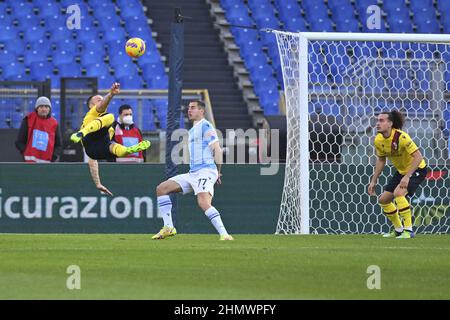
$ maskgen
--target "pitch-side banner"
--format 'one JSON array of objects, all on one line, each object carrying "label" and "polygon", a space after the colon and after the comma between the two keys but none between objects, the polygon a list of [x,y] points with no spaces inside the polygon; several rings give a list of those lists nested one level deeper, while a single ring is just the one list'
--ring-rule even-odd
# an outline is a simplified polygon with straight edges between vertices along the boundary
[{"label": "pitch-side banner", "polygon": [[[103,163],[99,164],[101,182],[114,193],[113,197],[101,194],[93,185],[87,164],[58,164],[0,164],[0,232],[27,233],[156,233],[162,226],[163,222],[158,213],[155,191],[156,187],[164,178],[164,165],[142,164],[125,164]],[[274,233],[279,212],[284,168],[277,175],[269,176],[260,175],[260,165],[226,165],[223,169],[222,186],[216,186],[213,204],[221,213],[224,222],[230,233]],[[177,231],[183,233],[215,233],[214,229],[205,215],[197,206],[193,193],[179,197],[179,213],[177,217]],[[181,167],[180,173],[186,172],[189,168]]]}]

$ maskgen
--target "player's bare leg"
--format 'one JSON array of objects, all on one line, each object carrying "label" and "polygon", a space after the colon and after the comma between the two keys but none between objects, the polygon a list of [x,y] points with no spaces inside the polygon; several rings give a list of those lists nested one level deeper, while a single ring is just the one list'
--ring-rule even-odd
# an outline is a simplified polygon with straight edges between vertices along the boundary
[{"label": "player's bare leg", "polygon": [[208,192],[201,192],[197,194],[197,200],[199,207],[203,210],[205,214],[211,222],[219,234],[220,236],[220,240],[235,240],[231,235],[229,235],[224,226],[221,218],[219,213],[216,208],[212,206],[212,195]]}]

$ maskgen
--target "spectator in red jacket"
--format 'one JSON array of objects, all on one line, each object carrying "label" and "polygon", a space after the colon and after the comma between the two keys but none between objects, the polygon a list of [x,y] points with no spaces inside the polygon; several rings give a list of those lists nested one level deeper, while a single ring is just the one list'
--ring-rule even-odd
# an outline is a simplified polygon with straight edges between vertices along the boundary
[{"label": "spectator in red jacket", "polygon": [[17,139],[15,143],[18,150],[22,153],[25,162],[38,163],[43,163],[54,162],[58,160],[62,150],[62,145],[61,136],[57,120],[51,116],[51,101],[46,97],[42,96],[37,99],[35,105],[35,110],[24,117],[20,127]]},{"label": "spectator in red jacket", "polygon": [[[143,141],[142,132],[135,126],[133,119],[133,111],[130,105],[125,104],[119,107],[119,115],[117,119],[113,124],[114,134],[113,140],[118,143],[123,145],[126,147],[131,146]],[[141,152],[134,153],[122,158],[116,158],[116,162],[136,163],[140,163],[145,162],[145,154],[142,150]]]}]

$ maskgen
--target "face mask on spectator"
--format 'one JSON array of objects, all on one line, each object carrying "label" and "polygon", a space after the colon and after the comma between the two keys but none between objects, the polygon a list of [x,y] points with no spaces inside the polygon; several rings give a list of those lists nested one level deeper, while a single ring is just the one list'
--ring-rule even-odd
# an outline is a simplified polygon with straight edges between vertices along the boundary
[{"label": "face mask on spectator", "polygon": [[125,116],[122,118],[123,124],[128,125],[134,124],[133,123],[133,119],[132,115],[128,115],[126,116]]}]

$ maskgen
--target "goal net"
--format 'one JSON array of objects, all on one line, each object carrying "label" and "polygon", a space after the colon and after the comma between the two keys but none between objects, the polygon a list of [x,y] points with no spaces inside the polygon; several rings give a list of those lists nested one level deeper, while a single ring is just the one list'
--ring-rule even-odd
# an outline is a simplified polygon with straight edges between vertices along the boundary
[{"label": "goal net", "polygon": [[[276,233],[289,234],[327,233],[335,234],[348,233],[380,233],[389,231],[390,225],[377,202],[377,197],[369,196],[367,190],[376,159],[373,143],[376,133],[376,117],[379,112],[397,109],[406,116],[404,129],[418,146],[430,169],[425,181],[410,200],[413,210],[414,228],[419,233],[450,233],[450,161],[449,157],[450,101],[450,37],[446,35],[364,34],[312,33],[290,33],[274,31],[276,35],[281,59],[286,104],[287,132],[287,153],[283,193]],[[379,196],[384,186],[394,173],[396,169],[388,162],[378,182],[376,191]]]}]

